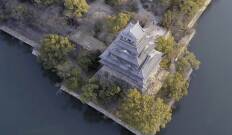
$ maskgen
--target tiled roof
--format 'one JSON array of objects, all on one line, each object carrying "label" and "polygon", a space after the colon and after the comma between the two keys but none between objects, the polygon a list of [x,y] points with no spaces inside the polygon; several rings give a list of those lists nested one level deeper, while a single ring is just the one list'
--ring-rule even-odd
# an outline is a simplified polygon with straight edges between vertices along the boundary
[{"label": "tiled roof", "polygon": [[139,24],[139,21],[135,24],[130,23],[126,28],[125,28],[105,51],[100,57],[101,57],[101,63],[106,66],[107,66],[113,70],[115,70],[136,81],[145,82],[149,77],[149,76],[158,66],[162,56],[162,53],[155,50],[154,47],[155,47],[154,40],[155,36],[152,36],[153,32],[152,30],[149,30],[149,32],[145,31]]}]

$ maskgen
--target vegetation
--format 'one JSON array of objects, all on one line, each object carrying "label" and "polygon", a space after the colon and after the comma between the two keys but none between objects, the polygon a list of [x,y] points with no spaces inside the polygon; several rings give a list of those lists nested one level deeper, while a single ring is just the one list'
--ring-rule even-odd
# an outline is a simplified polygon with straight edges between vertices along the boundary
[{"label": "vegetation", "polygon": [[193,17],[204,4],[206,0],[167,0],[166,2],[163,0],[159,0],[165,5],[167,5],[167,10],[163,16],[162,22],[161,24],[168,29],[172,31],[172,33],[174,33],[175,38],[179,38],[180,37],[185,33],[187,29],[187,25]]},{"label": "vegetation", "polygon": [[30,0],[33,2],[37,4],[46,5],[50,5],[55,3],[56,2],[58,1],[56,0]]},{"label": "vegetation", "polygon": [[171,36],[165,37],[163,36],[158,38],[157,41],[157,45],[155,49],[158,51],[163,52],[164,54],[169,56],[172,52],[174,50],[174,46],[177,44],[174,39],[174,37],[170,35]]},{"label": "vegetation", "polygon": [[196,57],[194,53],[187,51],[185,55],[184,56],[184,57],[190,64],[193,69],[197,70],[199,68],[200,62]]},{"label": "vegetation", "polygon": [[128,23],[131,19],[132,17],[130,13],[125,12],[121,12],[119,13],[115,16],[112,16],[108,18],[107,22],[109,31],[112,33],[116,33],[123,29],[124,28],[125,28]]},{"label": "vegetation", "polygon": [[79,65],[80,65],[83,70],[88,71],[94,71],[100,66],[99,59],[100,61],[99,56],[101,52],[97,51],[98,52],[92,52],[86,53],[83,55],[77,58],[77,61]]},{"label": "vegetation", "polygon": [[64,3],[67,13],[68,16],[80,17],[87,13],[89,9],[89,6],[87,2],[85,1],[87,0],[65,0],[65,3]]},{"label": "vegetation", "polygon": [[19,3],[17,5],[13,6],[11,5],[11,1],[8,2],[0,4],[0,21],[6,21],[10,19],[15,20],[13,21],[18,21],[20,22],[25,20],[23,19],[27,19],[29,12],[28,13],[28,8],[25,4]]},{"label": "vegetation", "polygon": [[119,115],[121,119],[130,125],[131,125],[141,131],[145,134],[151,134],[159,131],[161,127],[163,128],[171,119],[171,108],[166,104],[165,104],[163,100],[159,98],[156,99],[152,96],[147,95],[143,95],[135,89],[131,90],[130,90],[127,96],[120,107],[119,111]]},{"label": "vegetation", "polygon": [[155,48],[156,50],[161,52],[164,53],[164,56],[160,64],[161,68],[168,69],[169,69],[170,65],[171,65],[171,61],[174,57],[174,55],[176,52],[177,44],[172,35],[167,36],[169,37],[159,37],[156,42],[157,42],[156,44],[156,48]]},{"label": "vegetation", "polygon": [[163,57],[163,58],[160,63],[160,67],[167,70],[169,69],[171,64],[171,60],[167,57]]},{"label": "vegetation", "polygon": [[187,51],[177,62],[177,72],[178,72],[184,75],[192,68],[192,69],[197,70],[199,68],[200,62],[201,61],[197,60],[196,55],[195,57],[194,53]]},{"label": "vegetation", "polygon": [[100,86],[96,80],[95,79],[91,79],[82,87],[81,91],[82,89],[81,97],[81,101],[86,103],[87,102],[95,100],[96,102],[97,96],[97,91],[99,90]]},{"label": "vegetation", "polygon": [[122,92],[120,87],[115,85],[111,85],[109,84],[105,85],[99,84],[101,83],[94,78],[92,79],[91,79],[84,85],[83,86],[81,90],[81,98],[83,102],[87,102],[91,101],[96,102],[107,107],[107,105],[114,104],[115,104],[120,97]]},{"label": "vegetation", "polygon": [[100,103],[105,105],[110,104],[113,102],[114,102],[120,98],[122,90],[121,89],[119,86],[114,85],[110,86],[112,85],[104,87],[102,87],[98,92],[98,100]]},{"label": "vegetation", "polygon": [[171,27],[174,23],[176,18],[174,17],[176,17],[175,13],[170,11],[169,9],[164,15],[162,22],[163,26],[167,28],[167,29],[171,29]]},{"label": "vegetation", "polygon": [[43,65],[45,69],[56,71],[57,71],[57,66],[62,65],[66,62],[67,62],[67,58],[66,58],[69,53],[74,50],[74,45],[69,41],[67,37],[60,36],[55,34],[51,34],[44,38],[43,42],[42,40],[42,45],[40,49],[39,50],[39,54],[40,52],[39,58]]},{"label": "vegetation", "polygon": [[168,94],[167,96],[178,101],[184,96],[187,95],[188,91],[189,82],[184,78],[184,76],[179,73],[172,73],[174,74],[170,74],[165,81],[161,89],[161,91],[166,91],[167,95]]},{"label": "vegetation", "polygon": [[79,69],[77,68],[73,68],[68,72],[68,76],[66,76],[64,82],[66,87],[69,89],[74,91],[79,89],[80,88],[81,88],[83,81],[81,77],[81,74]]},{"label": "vegetation", "polygon": [[[166,97],[178,101],[188,93],[189,82],[185,78],[186,72],[191,68],[198,69],[200,63],[194,54],[187,51],[177,62],[176,67],[177,73],[171,73],[166,79],[161,89],[163,91],[167,94],[163,97],[156,97],[148,95],[142,95],[138,90],[133,89],[128,92],[126,96],[122,97],[123,90],[118,85],[101,85],[96,79],[91,79],[87,81],[83,81],[82,75],[79,68],[75,64],[79,65],[82,70],[89,71],[96,70],[99,66],[99,52],[95,53],[90,52],[80,56],[74,65],[68,56],[75,48],[73,44],[65,37],[56,34],[52,34],[45,37],[39,50],[40,55],[39,58],[45,69],[54,71],[59,77],[63,79],[64,84],[67,88],[80,94],[82,102],[86,102],[93,101],[105,107],[108,105],[117,105],[117,103],[121,103],[118,108],[117,114],[122,120],[146,134],[157,132],[171,120],[171,109],[162,98]],[[168,6],[167,11],[163,17],[162,25],[172,31],[174,29],[181,30],[186,28],[186,24],[202,5],[205,0],[160,0],[163,5]],[[169,68],[173,59],[173,54],[177,52],[177,44],[174,37],[171,35],[167,37],[160,37],[157,41],[156,51],[157,50],[164,53],[164,57],[160,64],[162,68],[169,69]],[[132,18],[132,14],[128,12],[120,12],[117,14],[106,19],[108,31],[113,35],[125,28],[126,26]],[[86,0],[64,0],[64,7],[65,5],[67,15],[71,17],[81,17],[87,13],[89,9],[89,6]],[[10,9],[10,12],[0,12],[0,21],[6,19],[5,14],[9,13],[9,16],[17,20],[23,20],[23,17],[28,16],[29,11],[24,4],[18,4],[18,6]],[[29,0],[37,4],[44,5],[50,5],[58,1],[56,0]],[[120,5],[129,0],[105,0],[106,3],[115,6]],[[101,35],[102,23],[98,23],[95,28],[96,35]]]},{"label": "vegetation", "polygon": [[114,6],[122,4],[123,0],[105,0],[105,3],[110,5]]}]

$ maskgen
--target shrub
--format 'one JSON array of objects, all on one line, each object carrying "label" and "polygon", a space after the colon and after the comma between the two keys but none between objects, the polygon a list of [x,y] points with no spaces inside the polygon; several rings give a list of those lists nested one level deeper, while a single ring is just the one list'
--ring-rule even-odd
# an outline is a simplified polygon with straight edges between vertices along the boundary
[{"label": "shrub", "polygon": [[87,2],[85,1],[87,0],[65,0],[65,3],[64,4],[68,14],[66,15],[70,16],[71,14],[71,16],[80,17],[87,13],[89,9],[89,6]]},{"label": "shrub", "polygon": [[123,121],[127,123],[131,126],[137,129],[143,133],[146,134],[153,134],[159,131],[161,127],[165,127],[165,126],[171,119],[171,108],[166,104],[165,104],[163,100],[159,98],[155,99],[154,98],[153,96],[147,95],[142,95],[138,90],[134,89],[130,90],[125,99],[122,103],[119,109],[119,116]]},{"label": "shrub", "polygon": [[64,83],[65,81],[65,86],[69,89],[75,91],[81,88],[83,80],[82,82],[82,80],[80,70],[78,68],[74,68],[70,70],[68,74],[65,78]]},{"label": "shrub", "polygon": [[74,50],[74,46],[69,40],[67,37],[60,36],[55,34],[52,34],[47,36],[43,39],[41,48],[39,50],[39,54],[40,52],[39,58],[43,65],[45,69],[52,70],[56,70],[57,66],[60,65],[65,64],[63,63],[67,62],[67,56],[70,52]]},{"label": "shrub", "polygon": [[112,16],[108,18],[107,22],[109,31],[112,33],[116,33],[120,31],[121,30],[126,27],[127,23],[128,24],[132,17],[129,13],[125,12],[121,12],[115,16]]}]

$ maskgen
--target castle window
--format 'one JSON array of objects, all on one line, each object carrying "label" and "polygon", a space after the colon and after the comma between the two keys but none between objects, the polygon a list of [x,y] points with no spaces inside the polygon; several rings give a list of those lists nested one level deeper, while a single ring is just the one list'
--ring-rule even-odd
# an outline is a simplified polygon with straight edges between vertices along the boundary
[{"label": "castle window", "polygon": [[125,50],[122,50],[123,53],[125,53],[129,55],[130,54],[129,51]]}]

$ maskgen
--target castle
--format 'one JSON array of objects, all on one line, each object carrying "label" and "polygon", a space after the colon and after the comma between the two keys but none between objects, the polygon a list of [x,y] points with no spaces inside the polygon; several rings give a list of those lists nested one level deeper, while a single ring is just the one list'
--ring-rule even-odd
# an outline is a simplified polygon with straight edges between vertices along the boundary
[{"label": "castle", "polygon": [[160,62],[163,54],[155,49],[155,41],[159,36],[163,36],[165,34],[165,30],[154,24],[153,24],[146,28],[142,28],[138,22],[134,24],[130,23],[124,30],[122,30],[117,37],[111,44],[103,53],[100,57],[101,58],[100,62],[103,66],[97,73],[101,80],[111,81],[115,83],[119,83],[127,88],[138,88],[141,92],[145,92],[149,84],[149,80],[150,76],[158,71]]}]

